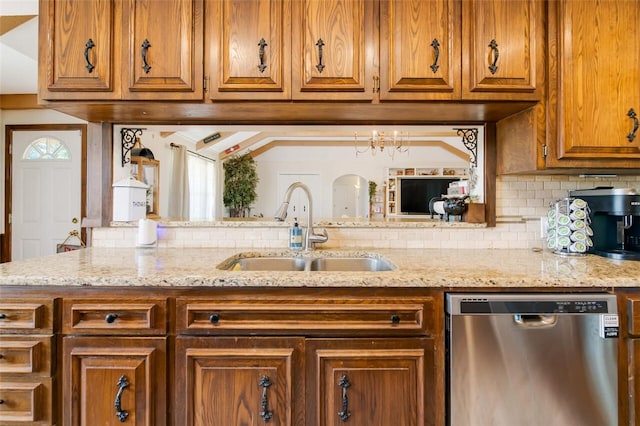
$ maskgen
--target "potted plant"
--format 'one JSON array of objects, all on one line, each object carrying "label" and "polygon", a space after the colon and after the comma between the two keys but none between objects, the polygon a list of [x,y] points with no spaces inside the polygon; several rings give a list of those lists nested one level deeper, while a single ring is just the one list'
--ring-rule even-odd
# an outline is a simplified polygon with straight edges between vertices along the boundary
[{"label": "potted plant", "polygon": [[224,181],[223,202],[225,206],[229,208],[230,217],[244,217],[248,216],[250,207],[257,197],[256,188],[259,179],[256,170],[255,161],[249,152],[245,154],[232,156],[223,163],[224,175]]},{"label": "potted plant", "polygon": [[374,181],[370,181],[368,182],[369,202],[369,217],[373,219],[374,213],[374,206],[375,198],[377,190],[377,183]]}]

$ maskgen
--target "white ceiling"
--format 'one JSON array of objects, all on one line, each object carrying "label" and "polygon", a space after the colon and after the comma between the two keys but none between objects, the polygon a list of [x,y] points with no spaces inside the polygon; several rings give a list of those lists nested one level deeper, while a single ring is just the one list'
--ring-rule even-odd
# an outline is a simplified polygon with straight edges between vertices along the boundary
[{"label": "white ceiling", "polygon": [[11,20],[6,17],[25,16],[34,16],[38,14],[38,0],[0,0],[0,20],[2,27],[0,38],[0,94],[37,94],[38,40],[38,16],[32,18],[5,33],[5,26]]}]

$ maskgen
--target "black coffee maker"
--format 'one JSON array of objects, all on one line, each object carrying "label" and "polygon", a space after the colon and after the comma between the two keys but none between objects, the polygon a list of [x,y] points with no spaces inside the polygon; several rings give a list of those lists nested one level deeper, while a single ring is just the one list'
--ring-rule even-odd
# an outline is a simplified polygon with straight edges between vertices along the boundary
[{"label": "black coffee maker", "polygon": [[640,194],[634,189],[626,189],[607,187],[599,187],[592,189],[571,191],[569,196],[582,199],[587,202],[590,210],[591,225],[593,232],[592,240],[593,244],[589,251],[595,254],[615,259],[632,260],[640,260]]}]

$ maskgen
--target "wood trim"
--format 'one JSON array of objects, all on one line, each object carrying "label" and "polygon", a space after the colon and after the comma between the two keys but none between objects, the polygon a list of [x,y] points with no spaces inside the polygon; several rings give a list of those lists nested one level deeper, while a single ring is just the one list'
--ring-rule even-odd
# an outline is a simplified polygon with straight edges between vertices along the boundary
[{"label": "wood trim", "polygon": [[38,104],[37,94],[4,94],[0,96],[0,109],[5,110],[13,110],[36,109],[41,109],[46,108],[42,105]]}]

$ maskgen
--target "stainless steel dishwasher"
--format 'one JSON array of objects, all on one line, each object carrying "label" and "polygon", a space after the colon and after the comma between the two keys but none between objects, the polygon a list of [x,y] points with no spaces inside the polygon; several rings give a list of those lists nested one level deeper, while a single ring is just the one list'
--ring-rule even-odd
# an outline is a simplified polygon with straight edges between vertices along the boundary
[{"label": "stainless steel dishwasher", "polygon": [[447,425],[455,426],[618,426],[617,338],[619,333],[616,299],[614,295],[603,294],[448,294],[446,299],[447,357]]}]

